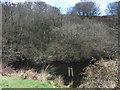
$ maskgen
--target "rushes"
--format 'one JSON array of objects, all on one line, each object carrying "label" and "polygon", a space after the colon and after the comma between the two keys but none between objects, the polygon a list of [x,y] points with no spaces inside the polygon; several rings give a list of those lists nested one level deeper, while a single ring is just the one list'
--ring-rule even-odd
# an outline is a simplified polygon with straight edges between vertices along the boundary
[{"label": "rushes", "polygon": [[64,80],[63,79],[60,75],[58,76],[54,79],[55,86],[62,87],[64,86]]},{"label": "rushes", "polygon": [[63,78],[59,75],[60,76],[55,76],[52,74],[49,73],[51,72],[55,72],[51,70],[54,70],[56,68],[51,67],[48,65],[47,67],[42,69],[40,72],[40,73],[35,72],[34,69],[26,70],[21,69],[21,70],[16,71],[12,68],[8,67],[3,68],[3,69],[0,73],[1,75],[11,77],[18,77],[19,79],[26,80],[24,79],[33,80],[37,80],[41,82],[47,82],[51,84],[56,88],[57,87],[64,87],[64,83]]},{"label": "rushes", "polygon": [[41,70],[40,74],[38,74],[38,80],[43,82],[47,82],[48,80],[49,75],[50,76],[49,72],[45,71],[46,70]]}]

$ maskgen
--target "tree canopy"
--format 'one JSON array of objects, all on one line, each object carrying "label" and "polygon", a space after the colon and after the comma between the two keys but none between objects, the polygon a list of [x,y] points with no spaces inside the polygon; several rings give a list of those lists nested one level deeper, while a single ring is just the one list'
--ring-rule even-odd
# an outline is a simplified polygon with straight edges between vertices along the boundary
[{"label": "tree canopy", "polygon": [[[33,61],[36,63],[38,63],[50,61],[63,61],[67,62],[71,61],[75,62],[84,60],[88,60],[92,57],[98,58],[105,57],[114,53],[115,53],[118,40],[116,36],[117,36],[114,29],[114,31],[110,28],[100,22],[96,22],[96,21],[85,18],[84,20],[80,17],[77,15],[61,15],[60,10],[55,7],[48,5],[43,2],[37,2],[33,3],[29,2],[14,4],[9,3],[3,4],[2,12],[2,26],[3,32],[2,30],[3,37],[2,42],[3,46],[2,51],[2,59],[4,63],[13,62],[19,60],[24,60]],[[92,4],[94,5],[93,3],[85,2],[83,6],[87,8],[88,9],[80,9],[83,10],[87,10],[85,11],[79,11],[83,14],[80,15],[95,15],[97,9],[93,8],[92,8]],[[86,5],[85,3],[90,4],[91,4],[91,9],[89,9],[90,5]],[[89,10],[94,10],[96,11],[91,11]]]},{"label": "tree canopy", "polygon": [[107,6],[107,7],[106,11],[107,15],[118,15],[118,5],[119,7],[118,2],[111,2],[113,3],[109,3]]},{"label": "tree canopy", "polygon": [[76,4],[70,12],[69,10],[69,14],[75,15],[86,16],[94,16],[98,15],[100,10],[98,6],[96,6],[95,2],[80,2]]}]

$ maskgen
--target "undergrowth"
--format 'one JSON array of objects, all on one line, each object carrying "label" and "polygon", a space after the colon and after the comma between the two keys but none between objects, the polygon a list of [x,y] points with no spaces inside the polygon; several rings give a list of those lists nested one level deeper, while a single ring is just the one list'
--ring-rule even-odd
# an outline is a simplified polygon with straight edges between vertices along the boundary
[{"label": "undergrowth", "polygon": [[[64,82],[61,76],[55,76],[55,78],[51,78],[53,77],[53,75],[49,73],[49,71],[45,69],[46,70],[41,70],[41,72],[39,73],[35,72],[33,69],[29,70],[20,70],[16,71],[13,69],[9,67],[6,67],[2,69],[0,73],[0,78],[1,76],[0,81],[1,79],[0,87],[5,88],[62,88],[67,87],[64,84]],[[21,83],[23,84],[20,84]]]},{"label": "undergrowth", "polygon": [[[20,70],[16,71],[13,69],[9,67],[5,67],[4,69],[3,67],[1,71],[0,69],[0,87],[5,88],[71,88],[70,82],[69,85],[65,86],[64,83],[63,77],[59,76],[52,75],[46,67],[46,69],[42,69],[40,73],[34,71],[33,69],[29,70]],[[119,82],[118,73],[118,58],[113,59],[115,60],[102,59],[98,61],[97,61],[93,58],[95,61],[95,63],[93,64],[89,64],[89,66],[85,67],[84,70],[86,72],[80,74],[83,74],[85,76],[81,81],[81,85],[77,88],[114,88],[118,87],[118,80]],[[21,83],[23,84],[20,84]]]},{"label": "undergrowth", "polygon": [[91,65],[90,65],[84,69],[85,71],[84,75],[87,76],[83,78],[82,83],[79,87],[80,88],[113,88],[117,87],[118,81],[118,59],[113,60],[109,60],[109,61],[104,59],[100,59],[102,60],[96,62],[95,64]]}]

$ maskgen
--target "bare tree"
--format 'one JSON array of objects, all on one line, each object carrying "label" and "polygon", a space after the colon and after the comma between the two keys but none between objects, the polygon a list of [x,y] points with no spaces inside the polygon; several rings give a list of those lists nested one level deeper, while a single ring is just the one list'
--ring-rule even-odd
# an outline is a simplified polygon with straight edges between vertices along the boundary
[{"label": "bare tree", "polygon": [[46,49],[48,44],[51,42],[51,38],[50,37],[52,28],[61,25],[59,24],[59,20],[60,14],[59,9],[56,8],[46,4],[47,3],[41,2],[33,2],[35,3],[29,2],[15,4],[9,3],[7,2],[1,6],[3,6],[2,10],[3,12],[2,18],[3,20],[3,57],[4,61],[8,62],[8,61],[12,60],[12,61],[16,60],[16,56],[20,55],[19,56],[21,57],[23,55],[28,58],[34,60],[38,60],[41,55],[41,58],[43,54]]},{"label": "bare tree", "polygon": [[91,1],[92,2],[81,2],[77,3],[69,13],[74,15],[87,16],[93,16],[98,15],[100,10],[98,6],[96,6],[95,2]]},{"label": "bare tree", "polygon": [[118,2],[111,2],[113,3],[109,3],[107,6],[107,9],[105,10],[108,16],[109,15],[118,15]]}]

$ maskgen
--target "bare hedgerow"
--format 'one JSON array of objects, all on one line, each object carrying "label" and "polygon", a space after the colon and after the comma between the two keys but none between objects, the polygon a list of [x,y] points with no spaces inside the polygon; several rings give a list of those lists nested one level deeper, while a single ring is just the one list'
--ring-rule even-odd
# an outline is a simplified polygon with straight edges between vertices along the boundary
[{"label": "bare hedgerow", "polygon": [[56,28],[52,30],[52,40],[50,44],[49,44],[45,53],[46,53],[46,58],[49,60],[59,60],[74,61],[86,59],[90,59],[92,57],[99,58],[104,57],[108,57],[110,55],[114,54],[115,50],[116,52],[117,44],[117,38],[113,35],[111,35],[111,28],[109,28],[106,26],[96,22],[92,20],[86,19],[85,18],[82,24],[75,24],[67,23],[60,28]]}]

